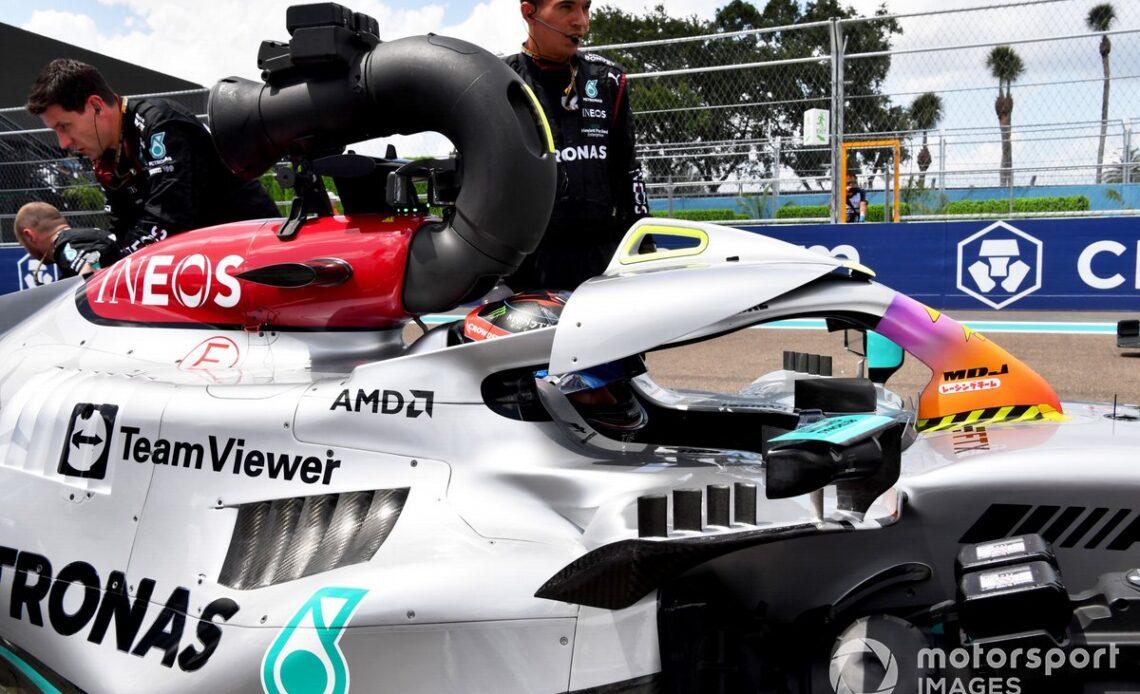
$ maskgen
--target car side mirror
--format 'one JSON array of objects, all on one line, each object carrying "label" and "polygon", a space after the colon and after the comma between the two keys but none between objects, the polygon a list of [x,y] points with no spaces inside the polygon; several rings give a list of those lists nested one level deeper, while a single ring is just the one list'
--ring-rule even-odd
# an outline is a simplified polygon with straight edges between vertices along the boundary
[{"label": "car side mirror", "polygon": [[874,383],[884,384],[904,363],[905,353],[902,347],[885,337],[873,331],[864,331],[863,352],[866,360],[867,376]]},{"label": "car side mirror", "polygon": [[807,422],[796,429],[771,439],[766,456],[765,493],[768,499],[788,498],[813,492],[829,485],[836,485],[837,509],[863,514],[879,496],[898,481],[901,468],[902,436],[906,427],[905,423],[891,417],[873,414],[852,414],[817,419],[819,412],[801,412],[801,422]]}]

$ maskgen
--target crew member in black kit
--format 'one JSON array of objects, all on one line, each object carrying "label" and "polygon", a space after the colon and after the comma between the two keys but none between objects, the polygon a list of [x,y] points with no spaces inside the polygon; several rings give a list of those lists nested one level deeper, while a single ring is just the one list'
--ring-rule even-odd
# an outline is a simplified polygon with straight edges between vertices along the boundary
[{"label": "crew member in black kit", "polygon": [[520,7],[529,32],[521,52],[505,60],[535,92],[551,126],[559,167],[559,189],[548,228],[538,248],[506,282],[513,289],[570,289],[605,270],[628,226],[648,213],[642,170],[635,156],[635,140],[627,76],[619,66],[594,53],[579,53],[578,48],[589,27],[589,0],[522,0]]},{"label": "crew member in black kit", "polygon": [[99,269],[110,265],[139,248],[121,241],[116,234],[96,228],[72,228],[59,210],[50,204],[36,201],[25,204],[19,209],[14,220],[14,229],[18,241],[33,259],[37,259],[43,265],[56,265],[59,279],[80,275],[87,275]]},{"label": "crew member in black kit", "polygon": [[205,127],[188,111],[176,103],[158,98],[129,98],[116,95],[96,68],[76,60],[58,59],[48,64],[39,74],[29,93],[27,109],[56,133],[60,147],[90,159],[107,198],[111,232],[124,244],[137,248],[179,232],[233,221],[280,216],[271,198],[257,181],[244,182],[224,166]]}]

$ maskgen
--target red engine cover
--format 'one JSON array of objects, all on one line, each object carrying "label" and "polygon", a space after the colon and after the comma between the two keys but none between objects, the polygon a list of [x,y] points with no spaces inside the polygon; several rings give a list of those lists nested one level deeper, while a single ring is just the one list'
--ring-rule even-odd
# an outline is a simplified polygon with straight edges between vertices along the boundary
[{"label": "red engine cover", "polygon": [[[401,295],[409,243],[415,230],[424,222],[424,217],[385,217],[361,215],[325,217],[307,222],[292,240],[282,241],[275,235],[283,220],[241,222],[186,232],[144,249],[93,275],[78,294],[79,309],[89,319],[97,323],[158,325],[168,327],[208,326],[253,329],[381,329],[399,326],[411,316],[403,308]],[[240,274],[270,266],[305,262],[334,257],[352,266],[351,278],[335,286],[276,287],[241,279]]]}]

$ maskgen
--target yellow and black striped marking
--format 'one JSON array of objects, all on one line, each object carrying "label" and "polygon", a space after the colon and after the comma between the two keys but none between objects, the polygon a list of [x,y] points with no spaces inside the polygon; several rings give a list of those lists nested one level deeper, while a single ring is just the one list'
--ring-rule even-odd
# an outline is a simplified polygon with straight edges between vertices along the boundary
[{"label": "yellow and black striped marking", "polygon": [[920,419],[916,421],[916,429],[923,433],[949,430],[965,425],[985,423],[1010,422],[1022,422],[1042,420],[1053,421],[1063,421],[1067,418],[1049,404],[1024,405],[989,408],[959,413],[938,418]]}]

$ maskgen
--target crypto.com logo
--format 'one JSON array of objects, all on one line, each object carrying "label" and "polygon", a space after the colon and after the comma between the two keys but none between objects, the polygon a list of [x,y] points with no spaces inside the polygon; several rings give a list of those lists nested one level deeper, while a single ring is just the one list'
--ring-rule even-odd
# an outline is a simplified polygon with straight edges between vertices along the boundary
[{"label": "crypto.com logo", "polygon": [[50,283],[58,279],[58,270],[54,264],[45,264],[40,259],[32,258],[29,254],[25,254],[17,261],[18,285],[20,290],[28,289]]},{"label": "crypto.com logo", "polygon": [[891,694],[898,683],[899,671],[897,660],[889,648],[880,641],[866,637],[855,637],[842,640],[832,655],[829,667],[829,680],[836,694]]},{"label": "crypto.com logo", "polygon": [[998,221],[961,241],[957,247],[957,266],[956,285],[958,289],[995,309],[1001,309],[1040,288],[1043,262],[1043,245],[1040,240],[1004,222]]}]

